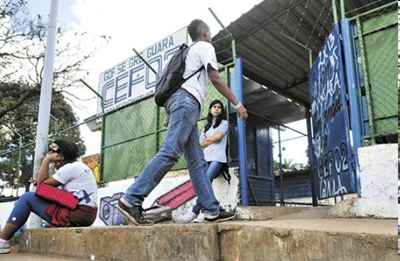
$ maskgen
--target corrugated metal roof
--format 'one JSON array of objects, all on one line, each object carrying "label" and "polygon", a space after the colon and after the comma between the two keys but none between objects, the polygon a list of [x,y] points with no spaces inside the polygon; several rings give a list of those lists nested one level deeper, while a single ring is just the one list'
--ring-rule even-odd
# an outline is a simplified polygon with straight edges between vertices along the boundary
[{"label": "corrugated metal roof", "polygon": [[[326,38],[330,33],[333,22],[331,0],[265,0],[250,10],[228,26],[228,30],[233,34],[236,42],[237,56],[242,57],[245,76],[259,83],[258,87],[247,90],[251,82],[245,82],[246,103],[251,110],[263,115],[269,115],[279,122],[284,123],[300,119],[305,117],[303,106],[307,106],[310,102],[308,90],[309,52],[304,47],[311,49],[314,57],[318,54]],[[213,39],[219,61],[224,64],[232,60],[230,35],[225,31],[221,31]],[[354,15],[358,12],[364,11],[392,1],[388,0],[377,1],[373,0],[351,0],[346,2],[346,9],[349,14]],[[273,91],[285,96],[286,98],[275,95]]]}]

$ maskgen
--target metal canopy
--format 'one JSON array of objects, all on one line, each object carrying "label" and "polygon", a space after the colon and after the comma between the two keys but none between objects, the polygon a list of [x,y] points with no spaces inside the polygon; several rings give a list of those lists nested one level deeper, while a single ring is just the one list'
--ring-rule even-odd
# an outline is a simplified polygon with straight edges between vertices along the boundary
[{"label": "metal canopy", "polygon": [[[235,36],[237,55],[243,59],[244,69],[244,74],[251,80],[244,83],[245,101],[248,108],[260,114],[269,116],[278,122],[285,123],[305,118],[304,107],[308,107],[310,103],[308,87],[308,76],[310,65],[310,52],[314,59],[331,30],[333,19],[331,0],[265,0],[230,24],[227,29]],[[231,39],[228,33],[222,29],[213,39],[219,61],[223,64],[232,61],[231,44]],[[380,1],[372,0],[351,0],[346,2],[347,15],[352,16],[391,1],[387,0]]]}]

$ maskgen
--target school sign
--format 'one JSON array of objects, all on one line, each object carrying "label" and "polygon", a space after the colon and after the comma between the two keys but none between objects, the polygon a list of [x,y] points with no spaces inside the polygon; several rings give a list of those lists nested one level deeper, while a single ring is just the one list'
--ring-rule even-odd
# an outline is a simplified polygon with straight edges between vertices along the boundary
[{"label": "school sign", "polygon": [[[153,73],[151,69],[147,67],[137,55],[133,55],[120,63],[108,69],[100,74],[99,85],[99,90],[103,98],[105,112],[110,112],[124,105],[149,96],[154,94],[157,75]],[[188,41],[187,32],[187,27],[182,29],[152,45],[140,53],[157,72],[161,72],[179,46]]]}]

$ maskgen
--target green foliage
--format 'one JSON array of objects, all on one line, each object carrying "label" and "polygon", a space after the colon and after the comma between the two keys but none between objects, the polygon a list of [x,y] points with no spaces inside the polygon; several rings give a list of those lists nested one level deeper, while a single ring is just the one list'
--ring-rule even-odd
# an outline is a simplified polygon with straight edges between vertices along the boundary
[{"label": "green foliage", "polygon": [[[0,156],[0,173],[6,173],[9,175],[5,179],[14,185],[14,180],[18,173],[18,161],[19,153],[21,153],[21,161],[22,175],[18,182],[22,184],[26,183],[32,175],[32,161],[34,153],[34,144],[32,143],[36,136],[36,131],[39,96],[35,97],[24,102],[19,108],[16,113],[10,113],[2,118],[1,124],[6,131],[0,132],[0,149],[2,156]],[[50,129],[51,139],[61,138],[76,142],[79,146],[83,155],[86,149],[83,141],[80,136],[79,128],[74,128],[66,132],[57,135],[58,132],[76,124],[77,120],[70,105],[66,101],[61,93],[53,93],[50,123]],[[19,97],[11,96],[0,98],[8,103],[13,103]],[[19,151],[20,134],[22,137],[23,148]],[[4,153],[4,151],[12,151],[9,153]],[[18,88],[18,84],[13,87]],[[30,142],[31,146],[27,146]]]},{"label": "green foliage", "polygon": [[[22,184],[26,183],[32,175],[32,168],[40,91],[44,62],[44,55],[46,44],[45,37],[45,27],[35,27],[33,23],[34,19],[30,17],[24,0],[0,0],[0,148],[0,178],[12,184],[16,182]],[[54,67],[53,94],[52,99],[50,125],[50,139],[62,138],[78,143],[83,155],[86,149],[78,128],[73,128],[60,134],[60,131],[74,126],[78,121],[70,104],[72,99],[76,99],[76,90],[68,91],[72,88],[85,88],[79,84],[79,79],[85,77],[88,73],[84,65],[100,45],[109,38],[91,39],[86,33],[72,32],[63,32],[59,28],[57,36],[56,54],[57,58]],[[22,177],[18,175],[18,169],[22,169]],[[24,145],[19,149],[19,142]],[[88,41],[92,45],[87,45]]]}]

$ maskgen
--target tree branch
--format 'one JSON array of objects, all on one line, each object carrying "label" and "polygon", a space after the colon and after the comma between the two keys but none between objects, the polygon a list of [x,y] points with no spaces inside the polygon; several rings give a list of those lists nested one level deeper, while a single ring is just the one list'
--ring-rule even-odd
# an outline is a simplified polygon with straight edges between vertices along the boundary
[{"label": "tree branch", "polygon": [[12,57],[18,59],[29,59],[29,57],[25,57],[19,56],[13,53],[0,53],[0,58],[7,57],[7,56]]}]

